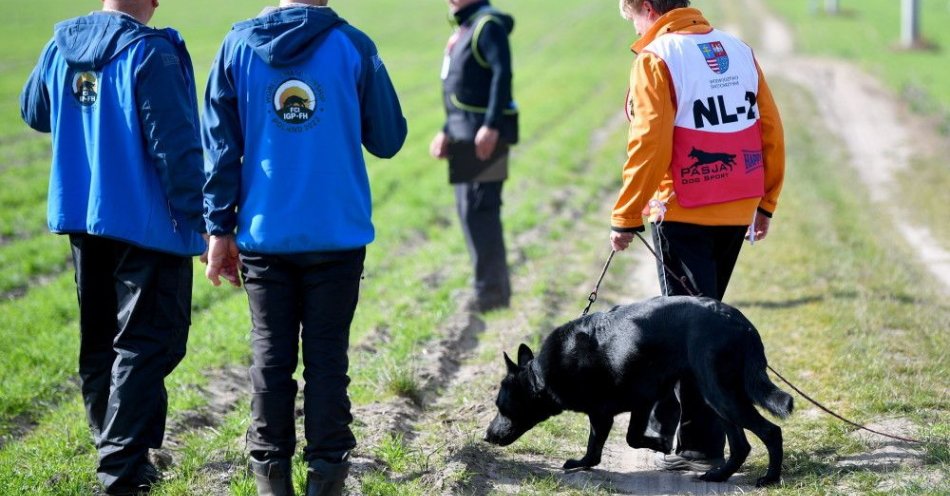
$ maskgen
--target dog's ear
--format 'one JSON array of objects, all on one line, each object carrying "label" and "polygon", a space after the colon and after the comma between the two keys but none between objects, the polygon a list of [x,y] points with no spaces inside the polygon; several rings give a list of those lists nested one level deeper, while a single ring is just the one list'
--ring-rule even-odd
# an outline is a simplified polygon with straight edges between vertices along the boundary
[{"label": "dog's ear", "polygon": [[516,374],[519,369],[518,365],[513,362],[507,354],[508,353],[503,353],[507,368],[508,374]]},{"label": "dog's ear", "polygon": [[519,347],[518,354],[518,366],[521,367],[525,366],[528,362],[534,358],[533,352],[529,348],[528,346],[522,343]]}]

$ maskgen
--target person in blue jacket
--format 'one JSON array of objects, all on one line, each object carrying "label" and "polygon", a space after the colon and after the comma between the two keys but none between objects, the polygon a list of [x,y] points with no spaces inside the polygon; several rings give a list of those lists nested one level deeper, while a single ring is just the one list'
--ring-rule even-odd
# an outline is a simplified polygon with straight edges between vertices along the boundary
[{"label": "person in blue jacket", "polygon": [[248,296],[252,318],[251,419],[247,438],[251,465],[260,495],[293,495],[289,463],[295,452],[294,402],[298,385],[292,376],[298,363],[298,342],[302,343],[306,447],[303,456],[308,465],[307,495],[341,494],[348,469],[347,455],[355,446],[347,387],[349,329],[357,303],[366,245],[374,240],[369,183],[361,147],[380,158],[392,158],[402,147],[407,131],[399,101],[385,67],[372,41],[326,6],[326,1],[281,2],[280,8],[268,8],[256,18],[235,24],[225,39],[213,65],[206,92],[203,131],[208,177],[204,190],[210,246],[207,276],[216,286],[222,277],[240,286],[239,270]]},{"label": "person in blue jacket", "polygon": [[105,0],[102,11],[56,24],[54,38],[46,45],[21,94],[21,114],[26,123],[35,130],[52,134],[52,159],[48,203],[48,227],[53,233],[69,235],[76,275],[81,331],[79,370],[86,413],[99,454],[98,476],[108,494],[132,494],[148,490],[161,476],[148,459],[148,450],[162,445],[167,409],[164,379],[184,357],[189,327],[193,269],[191,257],[204,251],[202,210],[203,163],[192,64],[182,38],[173,30],[146,27],[159,3],[154,0]]}]

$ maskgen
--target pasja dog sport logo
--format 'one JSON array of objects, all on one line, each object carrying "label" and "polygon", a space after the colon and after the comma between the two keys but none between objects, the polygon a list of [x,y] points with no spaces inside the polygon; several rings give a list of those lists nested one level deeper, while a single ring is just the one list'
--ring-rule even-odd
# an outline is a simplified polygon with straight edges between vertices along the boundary
[{"label": "pasja dog sport logo", "polygon": [[711,70],[718,74],[725,74],[729,68],[729,58],[727,53],[721,42],[716,41],[714,42],[699,44],[698,46]]},{"label": "pasja dog sport logo", "polygon": [[93,105],[98,101],[99,83],[99,79],[96,73],[92,72],[81,72],[74,75],[71,87],[76,100],[83,106],[88,107]]}]

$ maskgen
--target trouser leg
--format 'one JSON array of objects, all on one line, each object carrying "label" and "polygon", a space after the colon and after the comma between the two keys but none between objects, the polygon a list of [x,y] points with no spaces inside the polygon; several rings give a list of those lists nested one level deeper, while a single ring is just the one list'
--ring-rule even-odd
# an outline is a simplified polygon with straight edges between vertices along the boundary
[{"label": "trouser leg", "polygon": [[[653,227],[653,243],[662,260],[656,263],[663,295],[687,295],[699,293],[720,300],[724,294],[736,262],[741,245],[744,228],[736,226],[702,226],[674,223],[664,223]],[[676,452],[697,458],[717,458],[722,456],[725,438],[717,416],[706,404],[692,380],[683,380],[676,386],[676,398],[668,396],[657,403],[651,418],[651,427],[665,435],[669,434],[671,421],[678,420],[676,431]],[[673,271],[674,275],[667,273],[664,263]],[[677,279],[685,278],[687,288]],[[679,415],[673,414],[677,408]]]},{"label": "trouser leg", "polygon": [[88,422],[97,448],[100,442],[109,396],[112,365],[116,357],[112,344],[117,331],[117,309],[114,278],[116,260],[111,242],[105,243],[101,239],[85,235],[70,235],[71,250],[76,273],[75,277],[80,316],[79,374],[81,381],[81,389]]},{"label": "trouser leg", "polygon": [[456,206],[474,269],[476,295],[479,301],[486,304],[506,306],[510,298],[510,285],[501,214],[503,181],[478,183],[463,183],[455,185]]},{"label": "trouser leg", "polygon": [[744,239],[746,227],[732,226],[716,226],[714,239],[713,254],[716,264],[716,285],[717,295],[716,299],[722,301],[724,296],[736,264]]},{"label": "trouser leg", "polygon": [[302,278],[302,338],[305,386],[304,395],[305,430],[307,443],[304,453],[305,460],[311,462],[322,460],[332,463],[339,463],[346,453],[355,447],[356,440],[349,426],[352,422],[351,405],[347,392],[350,379],[347,374],[349,331],[357,303],[365,253],[365,248],[344,252],[303,254],[298,256]]},{"label": "trouser leg", "polygon": [[[676,223],[664,223],[653,227],[653,243],[663,262],[657,261],[657,269],[662,293],[667,296],[676,295],[700,295],[722,300],[736,263],[741,248],[745,227],[735,226],[705,226]],[[664,267],[664,262],[676,275],[672,277]],[[686,289],[679,280],[685,277]]]},{"label": "trouser leg", "polygon": [[292,376],[297,366],[300,323],[299,279],[296,268],[281,257],[275,255],[241,254],[242,272],[250,308],[252,324],[251,338],[252,364],[249,370],[251,385],[251,420],[246,441],[252,457],[261,461],[292,458],[296,446],[294,416],[294,403],[298,386]]},{"label": "trouser leg", "polygon": [[149,447],[161,447],[167,411],[167,395],[163,380],[182,360],[189,326],[193,267],[190,258],[156,252],[116,242],[115,293],[117,297],[117,331],[113,343],[116,356],[111,368],[111,389],[99,449],[99,478],[107,488],[137,483],[138,471],[146,461]]},{"label": "trouser leg", "polygon": [[676,452],[692,458],[722,458],[725,442],[725,434],[720,423],[718,415],[706,404],[695,383],[692,378],[685,378],[676,385],[676,396],[680,406],[680,416],[676,434]]}]

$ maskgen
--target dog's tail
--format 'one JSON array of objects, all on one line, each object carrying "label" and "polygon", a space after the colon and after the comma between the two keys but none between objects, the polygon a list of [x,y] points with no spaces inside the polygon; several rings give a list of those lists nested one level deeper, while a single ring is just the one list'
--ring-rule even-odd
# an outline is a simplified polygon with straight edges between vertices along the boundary
[{"label": "dog's tail", "polygon": [[744,378],[746,391],[754,403],[764,408],[776,416],[784,419],[792,413],[794,406],[793,397],[779,388],[771,381],[766,372],[767,364],[761,342],[758,346],[752,345],[745,367]]}]

